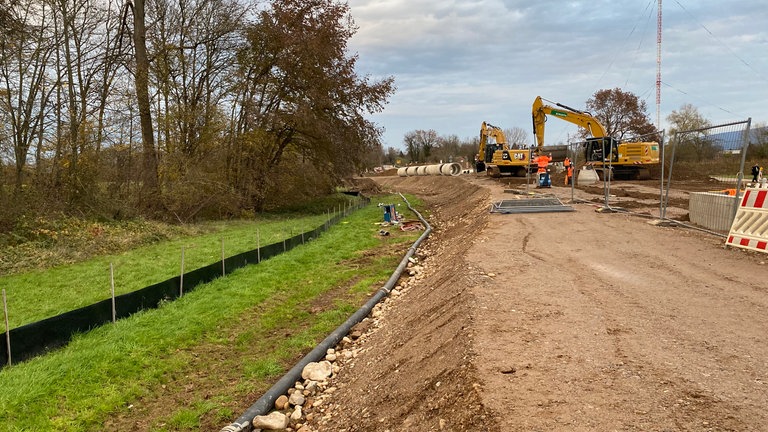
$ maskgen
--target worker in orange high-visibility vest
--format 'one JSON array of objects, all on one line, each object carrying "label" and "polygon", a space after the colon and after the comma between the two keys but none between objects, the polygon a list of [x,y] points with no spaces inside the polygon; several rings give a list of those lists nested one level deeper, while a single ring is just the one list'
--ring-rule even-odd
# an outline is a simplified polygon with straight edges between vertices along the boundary
[{"label": "worker in orange high-visibility vest", "polygon": [[537,173],[539,174],[546,173],[548,165],[551,160],[551,153],[550,156],[546,155],[540,155],[536,157],[535,161],[538,167],[538,169]]},{"label": "worker in orange high-visibility vest", "polygon": [[544,184],[548,177],[547,170],[549,163],[552,160],[551,155],[540,155],[536,157],[535,162],[538,167],[537,171],[539,183],[539,187],[545,186],[546,187],[550,187],[547,183],[547,185]]},{"label": "worker in orange high-visibility vest", "polygon": [[572,171],[572,164],[569,158],[567,157],[566,156],[563,163],[565,170],[566,175],[564,184],[567,186],[571,180],[573,172]]}]

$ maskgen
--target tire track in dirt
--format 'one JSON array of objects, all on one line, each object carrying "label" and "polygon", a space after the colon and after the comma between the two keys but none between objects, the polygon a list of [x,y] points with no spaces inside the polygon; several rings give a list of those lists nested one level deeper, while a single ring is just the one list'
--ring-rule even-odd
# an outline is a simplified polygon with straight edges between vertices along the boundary
[{"label": "tire track in dirt", "polygon": [[[318,430],[377,431],[394,430],[561,431],[761,431],[768,422],[768,349],[764,335],[768,325],[766,292],[754,280],[768,280],[768,270],[756,256],[723,249],[721,243],[701,234],[670,228],[651,227],[642,219],[620,214],[596,214],[591,205],[577,205],[574,213],[510,215],[487,214],[491,202],[504,196],[499,184],[484,178],[423,178],[377,178],[381,185],[420,196],[430,207],[436,230],[427,245],[426,276],[390,305],[381,328],[364,341],[367,347],[351,370],[343,371],[331,421]],[[569,196],[570,191],[554,187],[551,192]]]}]

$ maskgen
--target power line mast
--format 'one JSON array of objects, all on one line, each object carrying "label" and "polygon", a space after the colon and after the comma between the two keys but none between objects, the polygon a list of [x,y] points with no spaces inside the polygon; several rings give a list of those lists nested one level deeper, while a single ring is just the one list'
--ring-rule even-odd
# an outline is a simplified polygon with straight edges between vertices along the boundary
[{"label": "power line mast", "polygon": [[656,86],[656,126],[659,131],[661,129],[660,118],[661,88],[661,54],[662,32],[662,0],[658,0],[657,23],[657,63]]}]

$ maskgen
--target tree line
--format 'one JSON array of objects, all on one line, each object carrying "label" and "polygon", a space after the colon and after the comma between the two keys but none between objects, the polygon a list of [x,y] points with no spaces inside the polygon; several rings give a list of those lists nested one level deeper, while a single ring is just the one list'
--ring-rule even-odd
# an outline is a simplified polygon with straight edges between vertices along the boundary
[{"label": "tree line", "polygon": [[108,217],[143,215],[186,221],[205,216],[223,216],[268,209],[302,197],[330,192],[342,177],[358,172],[372,152],[379,152],[381,129],[365,117],[380,111],[395,88],[392,77],[376,80],[356,73],[357,56],[349,53],[347,43],[356,30],[347,4],[329,0],[276,0],[254,3],[237,0],[127,0],[123,2],[84,0],[15,0],[2,6],[0,44],[0,228],[8,228],[20,214],[57,211],[87,213]]},{"label": "tree line", "polygon": [[[703,116],[696,107],[686,103],[677,110],[673,110],[666,118],[669,127],[664,137],[650,121],[646,102],[631,92],[618,88],[597,90],[585,103],[583,111],[588,112],[597,119],[605,127],[607,135],[622,140],[632,140],[639,137],[646,141],[665,142],[666,147],[670,146],[670,138],[678,132],[697,130],[702,132],[694,134],[683,134],[682,139],[676,142],[676,159],[680,161],[702,162],[724,155],[723,142],[706,129],[713,127],[712,122]],[[419,163],[465,161],[471,162],[477,154],[479,145],[479,136],[461,139],[455,135],[441,135],[433,129],[425,130],[420,129],[405,133],[403,140],[403,149],[399,150],[393,147],[386,148],[379,156],[380,163],[405,165],[411,163]],[[764,123],[752,124],[749,139],[747,158],[762,159],[768,158],[768,128]],[[529,139],[527,131],[519,127],[503,128],[508,143],[528,147],[534,145]],[[589,137],[589,131],[580,128],[576,140],[583,140]]]}]

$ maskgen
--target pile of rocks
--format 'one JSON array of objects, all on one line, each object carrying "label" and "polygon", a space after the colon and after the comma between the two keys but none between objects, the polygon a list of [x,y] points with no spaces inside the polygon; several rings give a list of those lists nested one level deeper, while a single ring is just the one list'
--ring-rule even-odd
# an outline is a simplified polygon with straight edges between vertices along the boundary
[{"label": "pile of rocks", "polygon": [[409,288],[424,277],[424,267],[418,264],[418,258],[410,258],[406,274],[410,277],[400,285],[396,286],[384,300],[376,305],[369,316],[353,327],[348,335],[334,348],[327,350],[325,360],[308,364],[302,371],[302,381],[298,381],[283,395],[279,396],[275,402],[275,410],[266,415],[254,417],[252,424],[256,432],[272,430],[292,432],[313,432],[312,424],[322,426],[331,413],[326,403],[337,389],[333,384],[334,379],[345,364],[353,362],[364,349],[361,344],[374,330],[382,325],[381,319],[385,310],[391,307],[391,303],[400,296]]}]

